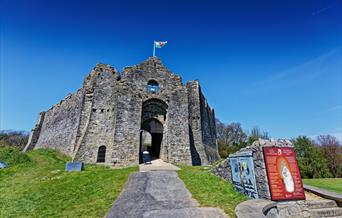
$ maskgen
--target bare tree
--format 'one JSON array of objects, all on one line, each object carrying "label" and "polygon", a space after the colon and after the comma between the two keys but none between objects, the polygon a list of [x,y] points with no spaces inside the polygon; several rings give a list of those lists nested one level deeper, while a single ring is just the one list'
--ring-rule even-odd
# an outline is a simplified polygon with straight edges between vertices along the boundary
[{"label": "bare tree", "polygon": [[239,123],[232,123],[226,126],[224,133],[225,137],[225,143],[228,145],[233,145],[241,147],[243,147],[243,146],[247,139],[247,136],[242,128],[241,124]]},{"label": "bare tree", "polygon": [[322,148],[325,156],[328,161],[329,168],[332,174],[336,177],[341,177],[342,175],[342,149],[341,145],[338,140],[334,136],[328,135],[321,135],[317,137],[317,140],[319,144]]},{"label": "bare tree", "polygon": [[0,146],[13,146],[18,148],[21,149],[26,145],[29,136],[27,132],[23,131],[9,131],[3,130],[1,131],[0,132]]},{"label": "bare tree", "polygon": [[259,127],[257,126],[256,126],[252,128],[251,133],[248,138],[248,143],[251,144],[255,141],[259,139],[259,138],[264,139],[270,139],[269,133],[266,131],[261,131]]},{"label": "bare tree", "polygon": [[223,123],[218,119],[216,119],[216,130],[217,140],[222,143],[226,140],[224,140],[225,135],[224,131],[225,132],[226,125]]}]

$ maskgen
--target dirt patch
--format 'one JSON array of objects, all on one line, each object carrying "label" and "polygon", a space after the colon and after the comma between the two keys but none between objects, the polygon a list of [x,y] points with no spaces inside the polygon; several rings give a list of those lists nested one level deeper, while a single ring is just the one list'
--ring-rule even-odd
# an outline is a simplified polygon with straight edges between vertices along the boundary
[{"label": "dirt patch", "polygon": [[320,200],[325,199],[321,197],[310,192],[306,191],[305,190],[305,194],[306,200]]}]

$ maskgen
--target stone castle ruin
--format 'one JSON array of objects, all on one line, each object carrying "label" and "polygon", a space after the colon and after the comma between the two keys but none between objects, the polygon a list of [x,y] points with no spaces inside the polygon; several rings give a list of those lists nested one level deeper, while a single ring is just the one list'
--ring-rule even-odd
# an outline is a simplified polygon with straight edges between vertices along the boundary
[{"label": "stone castle ruin", "polygon": [[58,150],[73,157],[73,160],[89,163],[102,163],[114,166],[129,166],[141,163],[143,150],[148,150],[152,157],[161,159],[168,162],[173,162],[188,165],[205,165],[219,158],[216,139],[216,127],[214,110],[210,108],[202,92],[198,80],[188,82],[184,86],[180,77],[169,71],[158,58],[152,57],[136,66],[126,67],[121,74],[113,67],[103,64],[98,64],[85,79],[82,87],[73,94],[69,95],[63,100],[46,111],[40,113],[34,129],[32,131],[25,151],[36,148],[49,148]]}]

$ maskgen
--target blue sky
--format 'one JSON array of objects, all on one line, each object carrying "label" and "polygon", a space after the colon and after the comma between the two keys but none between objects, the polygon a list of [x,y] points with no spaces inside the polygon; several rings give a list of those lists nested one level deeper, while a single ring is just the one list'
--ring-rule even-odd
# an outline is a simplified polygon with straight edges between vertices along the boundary
[{"label": "blue sky", "polygon": [[340,1],[291,0],[285,1],[160,1],[123,1],[51,0],[47,1],[29,0],[1,0],[1,29],[0,66],[1,75],[0,100],[0,129],[30,130],[34,125],[38,112],[46,110],[70,93],[75,92],[82,84],[84,78],[98,62],[110,64],[120,70],[125,66],[137,64],[152,55],[153,40],[167,40],[168,44],[163,48],[157,50],[157,55],[170,70],[182,76],[184,84],[187,80],[199,79],[203,90],[211,106],[215,109],[217,118],[226,123],[240,122],[247,131],[255,125],[266,131],[274,138],[293,137],[300,135],[314,136],[321,134],[333,134],[342,140],[342,62],[341,42],[342,32],[342,6]]}]

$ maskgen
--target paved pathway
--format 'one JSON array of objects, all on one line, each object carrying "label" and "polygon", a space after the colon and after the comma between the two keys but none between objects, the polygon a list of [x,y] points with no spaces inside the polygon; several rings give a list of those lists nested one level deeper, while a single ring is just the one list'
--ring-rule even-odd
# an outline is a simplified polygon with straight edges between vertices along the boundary
[{"label": "paved pathway", "polygon": [[168,163],[165,162],[160,159],[156,159],[156,160],[151,161],[151,164],[140,164],[139,166],[140,172],[153,171],[174,171],[179,170],[181,169],[172,164]]},{"label": "paved pathway", "polygon": [[228,218],[220,209],[214,208],[208,208],[198,207],[197,201],[191,198],[191,194],[186,188],[183,182],[179,179],[177,173],[173,170],[177,170],[177,167],[163,162],[157,161],[154,166],[150,165],[140,167],[140,171],[146,171],[144,172],[138,172],[131,175],[123,191],[120,196],[114,203],[107,216],[109,218],[161,218],[169,217],[182,218]]}]

